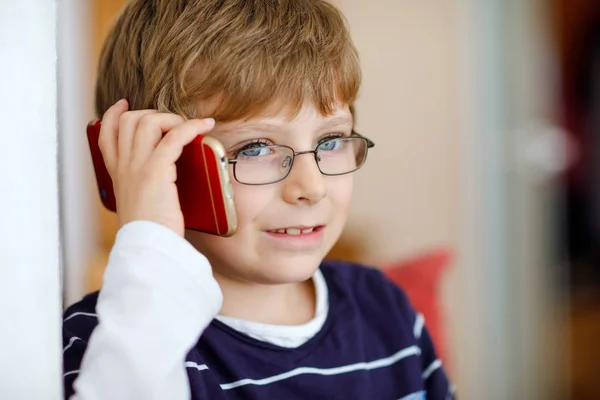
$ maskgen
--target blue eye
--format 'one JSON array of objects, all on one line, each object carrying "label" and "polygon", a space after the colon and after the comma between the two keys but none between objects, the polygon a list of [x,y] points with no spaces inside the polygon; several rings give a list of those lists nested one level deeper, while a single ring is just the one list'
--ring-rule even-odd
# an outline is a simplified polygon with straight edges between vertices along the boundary
[{"label": "blue eye", "polygon": [[243,150],[241,150],[238,154],[243,156],[246,157],[256,157],[263,156],[269,154],[269,149],[265,147],[254,147]]},{"label": "blue eye", "polygon": [[337,150],[341,145],[342,144],[340,139],[338,138],[336,139],[329,139],[324,142],[320,144],[318,150],[326,151],[330,151]]}]

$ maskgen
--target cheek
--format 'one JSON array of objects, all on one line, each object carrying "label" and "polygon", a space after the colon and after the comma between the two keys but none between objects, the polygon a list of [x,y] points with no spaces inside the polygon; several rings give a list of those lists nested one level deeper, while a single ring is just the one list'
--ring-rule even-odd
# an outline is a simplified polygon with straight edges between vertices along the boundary
[{"label": "cheek", "polygon": [[274,190],[274,185],[265,185],[258,186],[244,185],[233,181],[234,200],[236,212],[238,220],[238,229],[242,230],[246,225],[257,218],[274,200],[276,193]]},{"label": "cheek", "polygon": [[328,196],[333,204],[335,213],[347,213],[352,197],[354,180],[352,174],[342,175],[334,178],[328,189]]}]

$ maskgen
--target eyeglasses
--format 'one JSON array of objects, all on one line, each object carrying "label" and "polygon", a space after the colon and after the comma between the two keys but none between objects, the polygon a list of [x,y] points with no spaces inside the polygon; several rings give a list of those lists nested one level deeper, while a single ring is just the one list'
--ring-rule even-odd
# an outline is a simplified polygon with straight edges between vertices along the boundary
[{"label": "eyeglasses", "polygon": [[325,140],[319,143],[314,150],[296,152],[291,147],[283,145],[257,145],[242,150],[233,158],[228,161],[233,167],[234,178],[240,183],[250,185],[263,185],[275,183],[284,179],[290,174],[296,155],[313,154],[318,167],[322,174],[328,176],[344,175],[358,170],[366,161],[368,149],[374,147],[374,143],[370,140],[353,131],[351,136],[339,137]]}]

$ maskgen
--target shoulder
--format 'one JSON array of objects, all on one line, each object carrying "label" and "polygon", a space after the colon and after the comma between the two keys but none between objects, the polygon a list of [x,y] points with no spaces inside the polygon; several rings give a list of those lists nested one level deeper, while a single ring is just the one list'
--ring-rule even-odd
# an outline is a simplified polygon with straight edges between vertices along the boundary
[{"label": "shoulder", "polygon": [[73,304],[66,309],[63,314],[63,331],[64,339],[68,340],[68,336],[76,336],[87,342],[87,340],[98,323],[96,312],[96,308],[99,292],[94,292],[83,297],[80,301]]},{"label": "shoulder", "polygon": [[402,289],[388,278],[381,270],[375,267],[361,264],[342,261],[329,260],[325,260],[322,264],[320,268],[329,285],[334,289],[340,290],[348,293],[353,292],[362,293],[361,297],[385,297],[389,296],[393,297],[395,301],[408,302],[408,298]]},{"label": "shoulder", "polygon": [[96,313],[96,305],[98,297],[98,291],[87,295],[78,302],[68,307],[63,314],[63,327],[62,331],[63,347],[63,374],[65,393],[65,398],[70,398],[74,392],[73,384],[78,375],[82,359],[86,350],[88,342],[92,333],[98,324]]},{"label": "shoulder", "polygon": [[421,345],[420,340],[424,322],[423,318],[413,307],[402,288],[397,285],[388,278],[382,270],[372,267],[347,262],[327,261],[320,267],[328,286],[330,309],[338,322],[338,326],[351,326],[355,329],[363,329],[364,335],[369,335],[369,340],[385,350],[384,353],[389,354],[400,349],[416,351],[421,355]]},{"label": "shoulder", "polygon": [[360,308],[377,314],[381,313],[389,317],[395,316],[403,320],[407,324],[414,323],[416,316],[414,309],[402,288],[390,280],[381,270],[371,266],[341,261],[335,261],[325,260],[320,267],[331,294],[331,301],[350,301]]},{"label": "shoulder", "polygon": [[376,335],[376,339],[370,342],[386,347],[390,351],[402,349],[402,353],[411,349],[418,354],[417,364],[412,364],[418,374],[416,379],[422,379],[426,389],[427,398],[454,398],[452,389],[425,324],[424,316],[416,311],[402,288],[390,280],[381,269],[353,263],[334,261],[324,261],[320,268],[328,285],[330,296],[330,306],[339,313],[343,310],[351,312],[343,314],[344,321],[358,321],[358,327],[368,327],[366,335]]}]

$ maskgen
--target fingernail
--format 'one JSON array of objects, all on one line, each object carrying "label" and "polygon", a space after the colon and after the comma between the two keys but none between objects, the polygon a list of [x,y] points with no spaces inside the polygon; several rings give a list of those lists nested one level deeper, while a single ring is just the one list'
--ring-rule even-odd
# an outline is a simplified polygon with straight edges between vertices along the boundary
[{"label": "fingernail", "polygon": [[214,126],[215,124],[215,120],[212,118],[205,118],[204,120],[207,125],[210,126]]},{"label": "fingernail", "polygon": [[115,105],[119,105],[123,103],[124,103],[125,99],[121,99],[115,103]]}]

